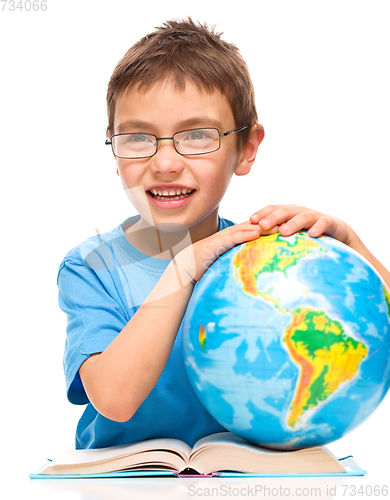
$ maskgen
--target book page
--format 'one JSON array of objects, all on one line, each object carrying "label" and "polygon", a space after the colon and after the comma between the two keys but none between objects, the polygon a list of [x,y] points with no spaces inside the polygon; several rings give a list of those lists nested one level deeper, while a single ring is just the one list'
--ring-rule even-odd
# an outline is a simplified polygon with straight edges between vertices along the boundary
[{"label": "book page", "polygon": [[117,457],[156,449],[167,450],[174,450],[187,457],[191,454],[191,449],[186,443],[180,440],[169,438],[157,438],[138,442],[128,445],[119,445],[111,447],[95,449],[75,450],[67,450],[63,453],[51,463],[52,466],[59,465],[65,465],[98,462],[105,462]]},{"label": "book page", "polygon": [[230,432],[220,432],[202,438],[196,442],[192,450],[192,455],[201,448],[210,445],[224,445],[237,446],[257,453],[272,454],[282,454],[286,452],[276,450],[272,450],[264,448],[258,445],[253,444],[237,436]]},{"label": "book page", "polygon": [[200,439],[194,446],[190,458],[190,466],[195,465],[206,474],[216,471],[231,470],[249,473],[278,474],[319,473],[345,472],[344,467],[328,453],[318,446],[304,449],[285,451],[268,449],[249,442],[229,432],[221,432]]},{"label": "book page", "polygon": [[321,449],[327,453],[333,458],[337,461],[338,461],[338,457],[335,456],[330,450],[327,446],[320,446]]}]

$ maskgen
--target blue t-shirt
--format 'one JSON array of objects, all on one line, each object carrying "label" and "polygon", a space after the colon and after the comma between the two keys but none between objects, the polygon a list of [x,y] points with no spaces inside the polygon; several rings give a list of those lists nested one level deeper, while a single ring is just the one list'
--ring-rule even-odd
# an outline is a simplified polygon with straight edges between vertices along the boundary
[{"label": "blue t-shirt", "polygon": [[[91,354],[102,352],[127,324],[159,280],[171,260],[146,256],[128,242],[122,228],[127,228],[141,219],[139,215],[128,219],[108,233],[92,237],[69,251],[60,265],[58,274],[59,306],[67,315],[67,336],[63,361],[66,380],[67,396],[71,403],[87,406],[79,421],[76,432],[76,449],[97,448],[125,444],[152,438],[165,437],[181,439],[192,447],[197,440],[206,435],[216,432],[226,431],[203,407],[193,390],[186,373],[182,347],[182,322],[164,370],[155,386],[130,420],[126,422],[115,422],[98,413],[88,399],[78,372],[80,366]],[[219,218],[219,231],[235,224],[230,221]]]}]

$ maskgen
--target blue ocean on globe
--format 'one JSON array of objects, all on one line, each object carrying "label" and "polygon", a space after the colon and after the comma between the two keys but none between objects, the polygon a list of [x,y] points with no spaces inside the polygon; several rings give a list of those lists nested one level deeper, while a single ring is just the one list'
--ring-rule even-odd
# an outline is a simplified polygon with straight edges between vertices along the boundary
[{"label": "blue ocean on globe", "polygon": [[226,429],[247,440],[266,447],[282,450],[290,450],[323,445],[338,439],[361,423],[376,409],[388,390],[390,382],[390,294],[377,271],[359,254],[346,245],[330,237],[312,238],[304,231],[288,237],[277,234],[265,236],[235,247],[218,258],[196,285],[185,315],[183,327],[183,345],[187,373],[198,398],[210,414]]}]

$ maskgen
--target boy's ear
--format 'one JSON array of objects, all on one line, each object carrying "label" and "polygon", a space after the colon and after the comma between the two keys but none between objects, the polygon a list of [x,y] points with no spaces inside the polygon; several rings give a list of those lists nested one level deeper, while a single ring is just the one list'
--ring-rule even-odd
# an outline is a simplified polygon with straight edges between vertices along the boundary
[{"label": "boy's ear", "polygon": [[260,124],[255,124],[252,128],[251,132],[248,139],[244,144],[241,151],[240,155],[240,159],[237,165],[235,170],[235,174],[239,176],[248,174],[250,171],[256,157],[258,148],[264,137],[265,132],[263,126]]}]

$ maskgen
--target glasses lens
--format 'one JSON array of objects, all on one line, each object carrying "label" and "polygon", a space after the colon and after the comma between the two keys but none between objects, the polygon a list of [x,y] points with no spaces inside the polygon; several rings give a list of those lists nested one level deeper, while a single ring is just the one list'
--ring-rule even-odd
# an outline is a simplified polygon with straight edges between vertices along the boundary
[{"label": "glasses lens", "polygon": [[148,134],[128,133],[130,134],[121,134],[112,137],[112,142],[114,153],[116,156],[128,158],[137,158],[151,156],[156,152],[156,138],[154,135]]},{"label": "glasses lens", "polygon": [[218,130],[214,128],[198,128],[176,133],[174,136],[175,146],[178,152],[182,154],[199,154],[211,152],[219,149],[220,143],[220,139]]}]

